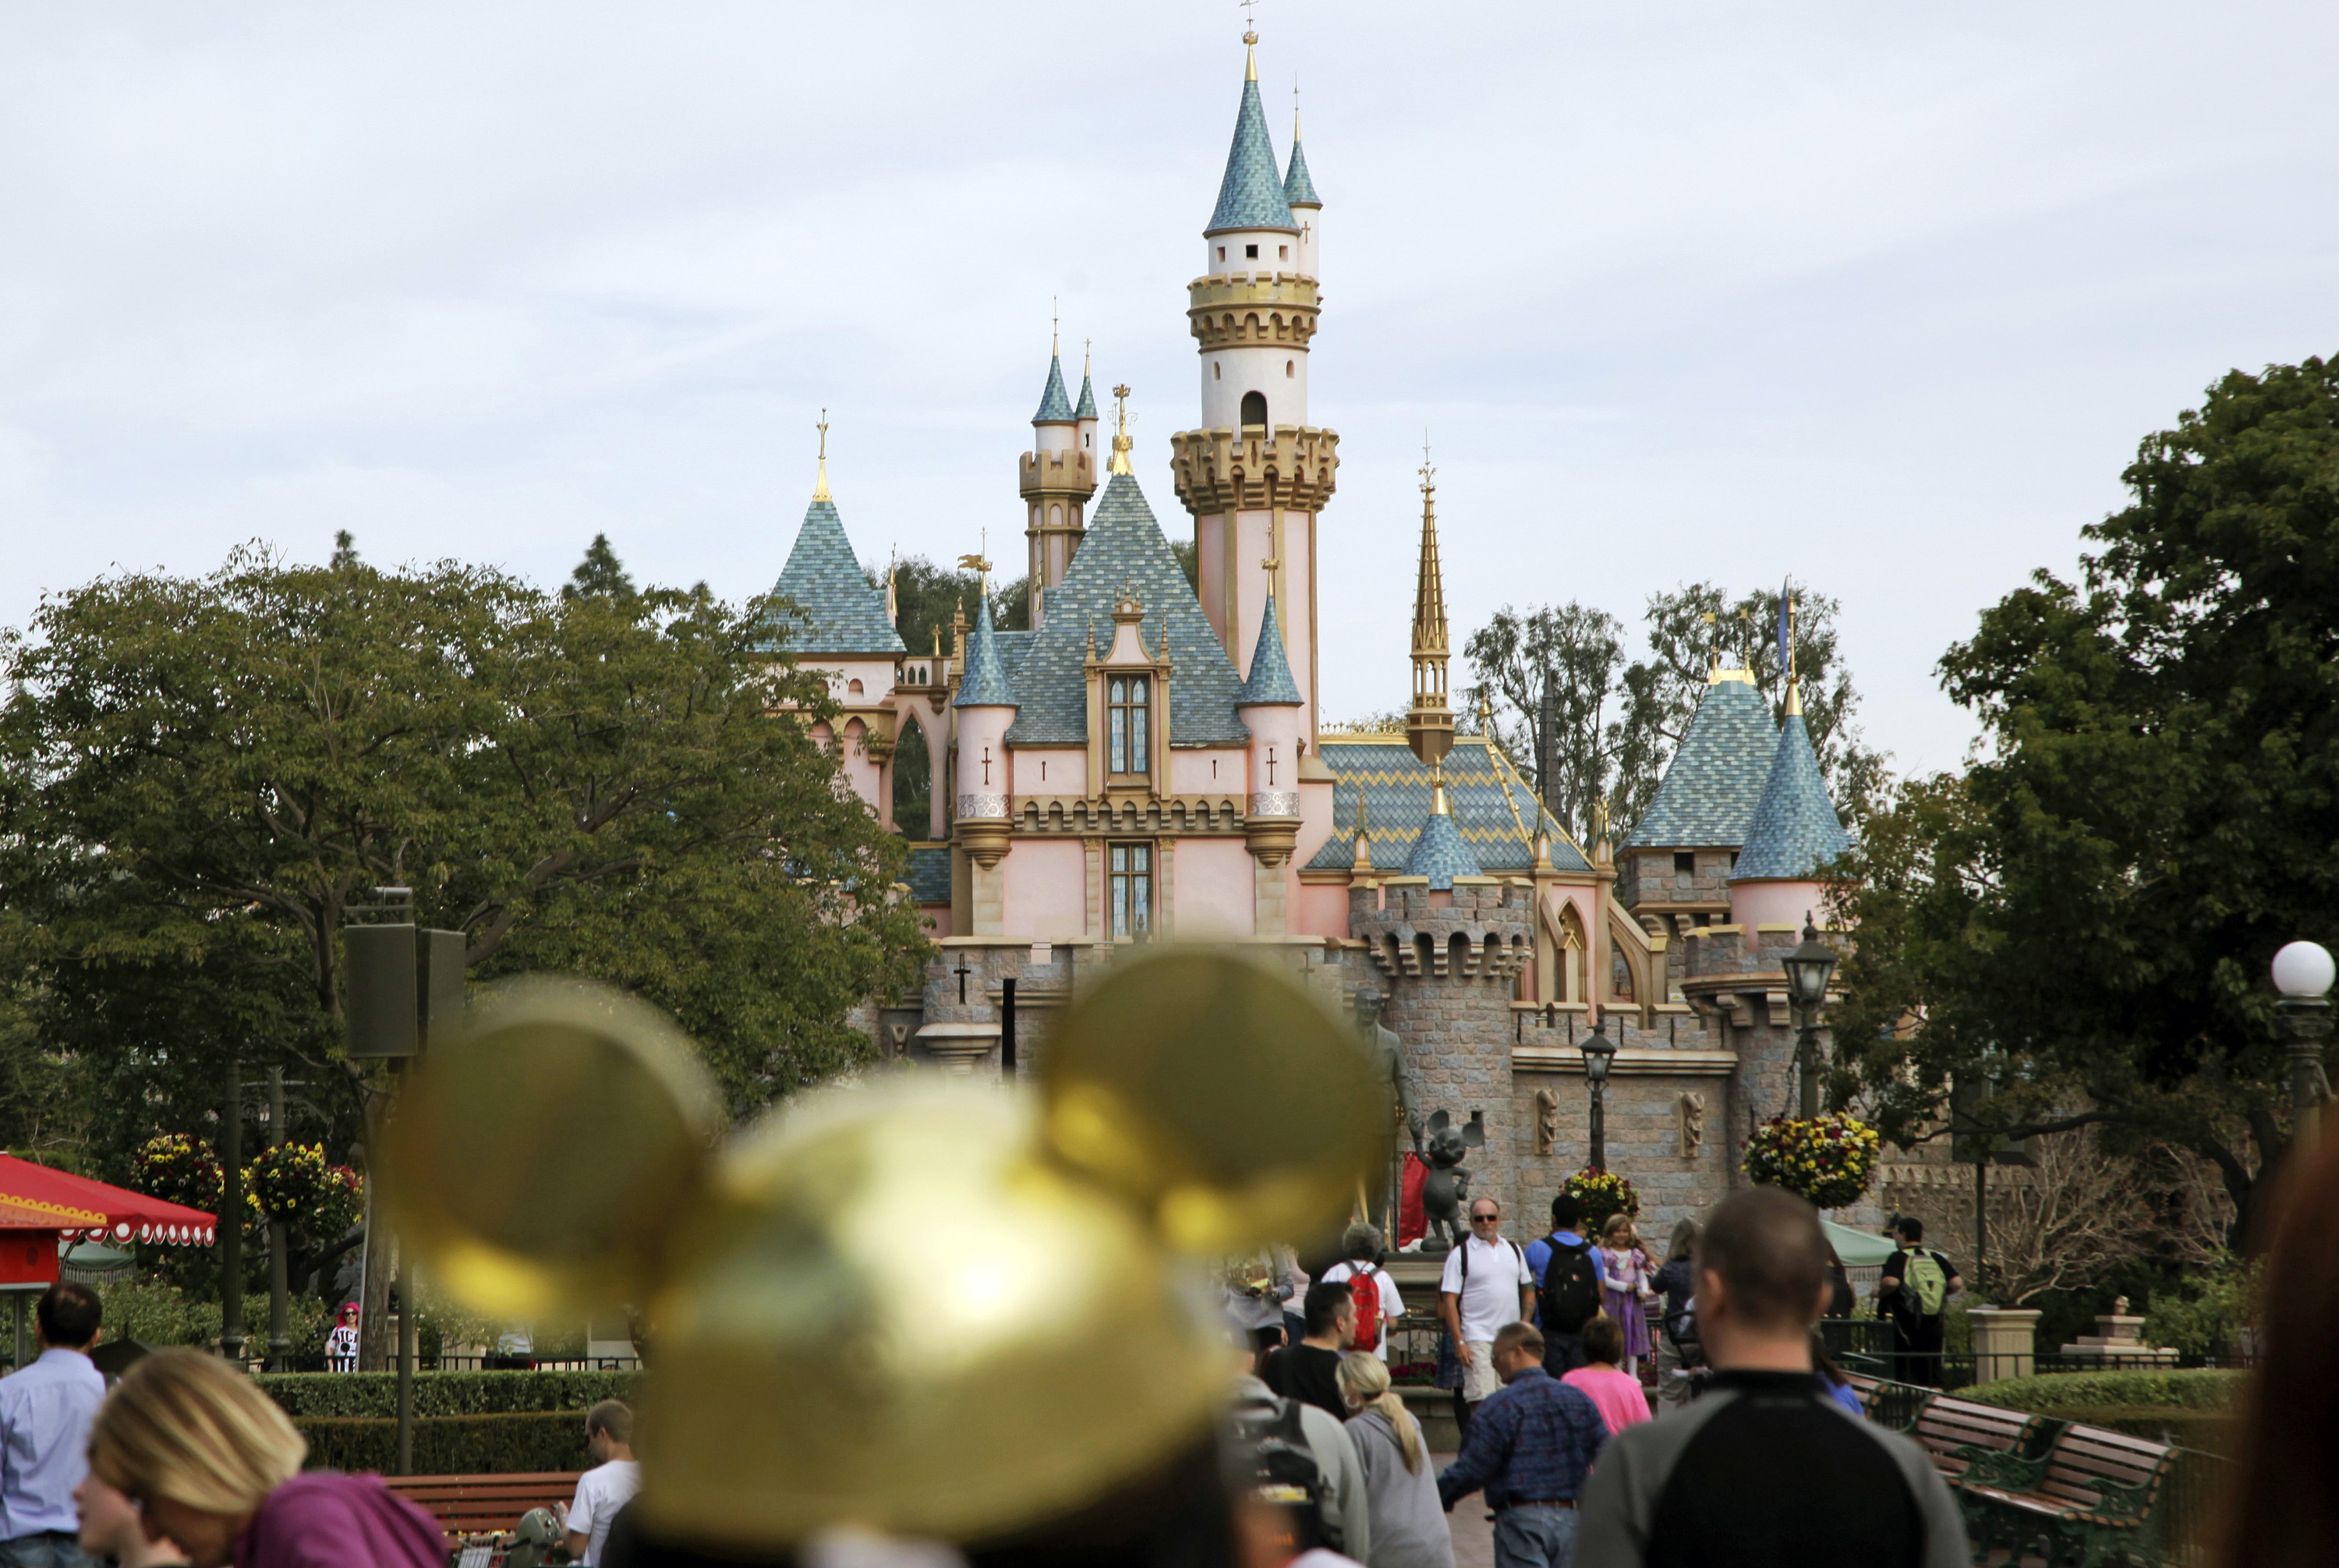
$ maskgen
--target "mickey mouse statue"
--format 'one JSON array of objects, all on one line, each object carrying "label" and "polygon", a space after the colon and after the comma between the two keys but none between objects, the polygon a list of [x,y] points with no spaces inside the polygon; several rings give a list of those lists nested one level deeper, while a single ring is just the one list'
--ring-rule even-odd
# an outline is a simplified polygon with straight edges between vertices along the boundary
[{"label": "mickey mouse statue", "polygon": [[1416,1120],[1411,1127],[1416,1152],[1429,1168],[1423,1185],[1422,1200],[1427,1228],[1424,1243],[1424,1251],[1444,1251],[1460,1244],[1467,1230],[1461,1217],[1468,1202],[1469,1171],[1460,1165],[1469,1149],[1482,1148],[1485,1142],[1483,1111],[1474,1110],[1466,1127],[1455,1127],[1446,1110],[1435,1111],[1426,1121],[1427,1139],[1423,1139],[1424,1124]]}]

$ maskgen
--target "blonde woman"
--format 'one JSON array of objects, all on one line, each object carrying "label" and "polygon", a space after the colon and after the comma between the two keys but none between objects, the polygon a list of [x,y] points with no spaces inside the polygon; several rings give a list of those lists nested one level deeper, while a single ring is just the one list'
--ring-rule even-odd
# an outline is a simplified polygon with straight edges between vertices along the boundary
[{"label": "blonde woman", "polygon": [[1353,1352],[1342,1356],[1336,1379],[1350,1414],[1346,1429],[1364,1473],[1370,1526],[1367,1568],[1455,1568],[1450,1531],[1418,1425],[1391,1386],[1387,1363],[1367,1353]]},{"label": "blonde woman", "polygon": [[90,1439],[90,1473],[137,1505],[147,1539],[173,1541],[199,1568],[444,1568],[446,1551],[439,1527],[425,1511],[389,1492],[378,1476],[300,1472],[307,1444],[277,1405],[247,1376],[221,1360],[192,1350],[157,1351],[132,1366],[100,1409]]}]

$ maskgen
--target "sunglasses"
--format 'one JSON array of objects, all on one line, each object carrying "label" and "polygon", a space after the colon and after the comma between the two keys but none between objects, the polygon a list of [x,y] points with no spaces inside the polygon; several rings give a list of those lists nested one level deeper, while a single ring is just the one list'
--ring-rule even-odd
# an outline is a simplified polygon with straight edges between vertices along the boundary
[{"label": "sunglasses", "polygon": [[1489,1215],[1471,1215],[1470,1219],[1472,1224],[1485,1223],[1496,1223],[1500,1217],[1495,1213]]}]

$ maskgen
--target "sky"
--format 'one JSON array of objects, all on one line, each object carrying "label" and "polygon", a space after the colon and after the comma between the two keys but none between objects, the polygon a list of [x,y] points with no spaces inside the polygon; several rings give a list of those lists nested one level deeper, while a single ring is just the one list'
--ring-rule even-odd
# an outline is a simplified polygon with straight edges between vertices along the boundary
[{"label": "sky", "polygon": [[[43,596],[122,568],[207,573],[247,540],[317,561],[343,528],[378,565],[459,557],[554,583],[602,531],[639,579],[768,590],[808,501],[824,406],[835,498],[860,555],[1021,556],[1015,476],[1059,310],[1071,373],[1092,340],[1099,388],[1130,383],[1140,482],[1172,536],[1190,528],[1168,479],[1168,434],[1199,422],[1197,360],[1183,312],[1238,107],[1244,14],[1232,4],[528,5],[10,6],[0,24],[0,625],[25,626]],[[1974,731],[1933,677],[1941,652],[2033,569],[2073,570],[2084,526],[2121,505],[2123,466],[2221,374],[2339,350],[2338,6],[2268,0],[1587,5],[1579,0],[1438,8],[1354,0],[1260,0],[1258,62],[1281,158],[1296,77],[1322,212],[1324,311],[1311,363],[1311,419],[1339,430],[1342,464],[1322,543],[1324,714],[1335,719],[1402,705],[1424,435],[1437,462],[1442,547],[1456,643],[1499,606],[1584,600],[1636,625],[1648,595],[1701,579],[1742,592],[1787,577],[1838,599],[1867,735],[1910,772],[1957,766]]]}]

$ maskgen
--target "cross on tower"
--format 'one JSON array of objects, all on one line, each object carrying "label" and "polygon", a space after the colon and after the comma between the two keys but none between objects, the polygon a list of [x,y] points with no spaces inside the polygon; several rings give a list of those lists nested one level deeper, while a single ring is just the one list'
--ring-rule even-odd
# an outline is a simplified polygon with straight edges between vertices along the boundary
[{"label": "cross on tower", "polygon": [[1255,6],[1258,0],[1239,0],[1239,7],[1246,11],[1246,29],[1249,32],[1255,32]]},{"label": "cross on tower", "polygon": [[954,971],[959,981],[959,991],[958,1000],[961,1006],[966,1003],[966,985],[967,980],[972,971],[967,964],[965,953],[962,952],[960,956],[960,962]]}]

